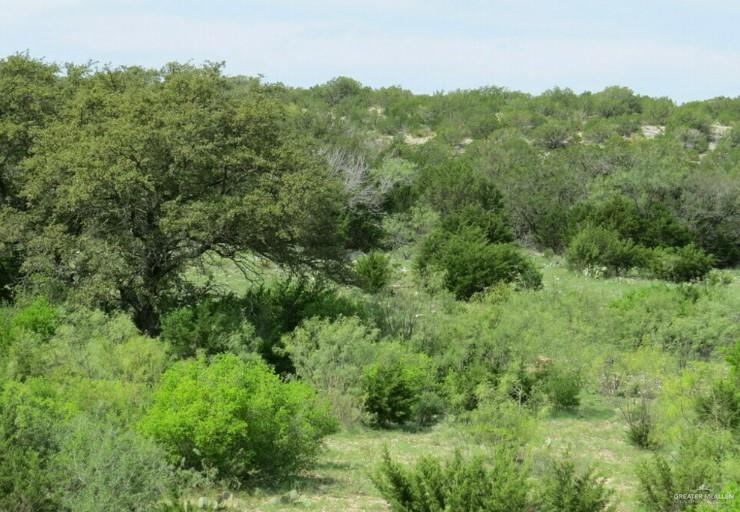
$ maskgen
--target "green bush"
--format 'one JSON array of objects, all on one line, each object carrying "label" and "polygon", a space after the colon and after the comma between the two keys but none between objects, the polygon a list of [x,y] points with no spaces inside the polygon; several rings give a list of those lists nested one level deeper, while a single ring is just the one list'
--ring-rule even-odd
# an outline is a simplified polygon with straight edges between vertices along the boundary
[{"label": "green bush", "polygon": [[168,344],[140,335],[130,318],[123,314],[108,315],[100,311],[79,309],[67,313],[55,328],[55,332],[47,340],[25,330],[15,332],[16,338],[9,349],[7,357],[7,369],[10,376],[17,379],[44,377],[57,383],[70,378],[87,378],[97,380],[118,380],[129,383],[150,384],[156,382],[168,361]]},{"label": "green bush", "polygon": [[380,330],[383,337],[404,340],[411,339],[423,321],[422,311],[423,307],[414,291],[410,293],[401,290],[397,293],[375,296],[367,305],[368,314],[371,320]]},{"label": "green bush", "polygon": [[65,416],[61,401],[53,388],[41,380],[32,379],[23,383],[11,382],[3,383],[0,399],[0,510],[19,511],[57,512],[60,508],[59,500],[58,475],[51,459],[59,448],[56,433]]},{"label": "green bush", "polygon": [[671,512],[694,508],[699,501],[691,498],[682,499],[679,495],[702,495],[706,493],[719,493],[723,486],[723,459],[730,459],[736,455],[736,450],[726,443],[733,441],[724,439],[715,432],[707,433],[695,430],[684,434],[679,441],[675,454],[669,459],[660,454],[655,454],[651,460],[640,463],[637,468],[640,490],[639,499],[649,512]]},{"label": "green bush", "polygon": [[169,451],[175,460],[182,460],[186,466],[198,469],[216,468],[221,478],[245,482],[256,477],[283,477],[311,463],[318,452],[322,437],[334,430],[335,424],[329,414],[327,405],[317,399],[313,389],[299,382],[283,383],[264,363],[256,359],[245,361],[231,354],[216,355],[209,364],[202,360],[190,360],[178,362],[167,370],[154,394],[151,407],[140,423],[141,431],[151,436]]},{"label": "green bush", "polygon": [[560,366],[556,366],[549,369],[546,378],[545,387],[549,400],[555,407],[567,409],[578,407],[580,400],[579,396],[583,386],[583,380],[579,371]]},{"label": "green bush", "polygon": [[423,457],[412,467],[405,467],[391,459],[386,449],[381,465],[373,476],[373,482],[389,505],[392,512],[429,512],[452,511],[505,512],[529,511],[527,500],[527,471],[515,461],[514,454],[500,448],[490,460],[477,457],[465,460],[458,452],[448,463],[432,457]]},{"label": "green bush", "polygon": [[374,251],[357,259],[355,263],[355,271],[359,286],[370,293],[377,293],[386,287],[390,282],[392,275],[392,270],[389,256],[378,251]]},{"label": "green bush", "polygon": [[249,288],[241,298],[233,295],[206,298],[196,304],[173,310],[163,316],[162,337],[172,345],[176,354],[182,357],[191,356],[200,349],[208,354],[227,352],[242,353],[256,351],[281,374],[295,370],[281,344],[282,336],[296,328],[303,320],[314,317],[333,319],[343,316],[363,315],[362,307],[339,294],[336,288],[322,282],[305,279],[285,279],[266,285]]},{"label": "green bush", "polygon": [[421,392],[415,401],[412,410],[412,417],[416,424],[423,427],[430,426],[436,423],[440,418],[444,416],[447,406],[446,402],[443,397],[434,391],[426,390]]},{"label": "green bush", "polygon": [[242,354],[259,349],[261,343],[257,336],[254,328],[249,321],[243,319],[237,302],[227,297],[222,299],[207,299],[191,307],[181,308],[171,311],[162,317],[161,324],[162,328],[160,338],[170,344],[174,356],[179,359],[195,356],[200,351],[208,355],[212,355],[224,352]]},{"label": "green bush", "polygon": [[452,412],[457,413],[474,410],[480,403],[482,388],[495,387],[506,370],[510,356],[510,348],[504,340],[494,338],[488,328],[489,324],[475,315],[457,315],[453,314],[435,318],[436,322],[423,332],[425,344],[429,344],[427,351],[433,353],[442,382],[442,390]]},{"label": "green bush", "polygon": [[19,329],[35,333],[45,338],[52,336],[60,320],[60,315],[57,309],[50,305],[48,301],[42,298],[38,298],[29,304],[21,308],[13,315],[11,323],[11,328]]},{"label": "green bush", "polygon": [[333,413],[344,424],[354,423],[361,419],[363,407],[362,370],[377,359],[380,347],[378,343],[378,331],[364,326],[357,317],[340,318],[333,322],[317,318],[305,321],[294,331],[283,338],[283,344],[295,368],[297,376],[318,390],[331,404]]},{"label": "green bush", "polygon": [[134,432],[109,426],[79,415],[59,432],[59,451],[54,458],[54,466],[59,476],[56,484],[61,491],[61,503],[66,509],[78,512],[97,512],[102,510],[140,512],[150,511],[158,502],[172,493],[174,489],[174,473],[167,461],[166,453],[151,441]]},{"label": "green bush", "polygon": [[501,377],[498,384],[499,389],[518,405],[526,405],[537,406],[544,400],[544,394],[548,392],[547,385],[550,369],[549,363],[544,365],[539,364],[531,365],[525,365],[523,361],[519,360],[510,365],[506,372]]},{"label": "green bush", "polygon": [[601,271],[610,274],[620,274],[640,264],[639,250],[632,242],[621,239],[616,231],[597,226],[589,226],[584,228],[574,236],[567,248],[566,257],[569,267],[576,270],[595,272]]},{"label": "green bush", "polygon": [[472,435],[474,439],[492,445],[503,445],[517,447],[525,445],[531,438],[536,428],[536,420],[530,409],[515,402],[509,396],[493,389],[491,385],[481,384],[476,391],[477,407],[471,411],[465,412],[460,416],[463,421],[464,429]]},{"label": "green bush", "polygon": [[385,428],[392,425],[401,425],[411,420],[414,408],[419,398],[420,392],[416,384],[415,375],[411,374],[413,370],[405,366],[401,360],[375,363],[365,368],[363,374],[364,407],[371,417],[371,424]]},{"label": "green bush", "polygon": [[609,139],[617,134],[617,128],[615,123],[603,118],[593,118],[588,120],[584,126],[583,133],[584,139],[588,142],[596,144],[600,144],[605,142]]},{"label": "green bush", "polygon": [[424,272],[427,267],[443,273],[444,287],[452,292],[460,299],[468,299],[473,295],[501,282],[518,282],[524,287],[539,289],[541,285],[541,275],[532,262],[511,244],[490,244],[480,230],[474,227],[468,227],[456,233],[450,233],[441,230],[431,234],[423,243],[417,259],[417,268]]},{"label": "green bush", "polygon": [[543,479],[540,500],[542,512],[600,512],[615,511],[615,506],[610,502],[614,492],[605,486],[605,479],[597,477],[592,468],[588,468],[584,472],[579,474],[576,470],[575,465],[571,460],[566,459],[561,461],[554,461],[549,467]]},{"label": "green bush", "polygon": [[567,146],[569,142],[575,133],[573,127],[564,122],[556,120],[549,120],[544,123],[533,130],[532,135],[539,146],[547,150],[555,150]]},{"label": "green bush", "polygon": [[454,233],[467,228],[476,228],[480,229],[487,241],[494,244],[499,243],[507,243],[515,241],[510,227],[508,219],[501,210],[487,210],[477,205],[465,205],[454,211],[449,213],[443,217],[440,222],[440,226],[445,232]]},{"label": "green bush", "polygon": [[656,445],[655,435],[656,425],[656,419],[649,400],[642,394],[640,399],[635,403],[629,405],[621,411],[627,426],[627,436],[630,442],[636,446],[646,449],[653,449]]},{"label": "green bush", "polygon": [[726,359],[730,366],[729,376],[715,381],[708,392],[697,397],[696,407],[699,417],[722,428],[736,431],[740,430],[740,340],[728,349]]},{"label": "green bush", "polygon": [[616,232],[621,239],[629,240],[638,245],[646,247],[666,246],[670,247],[686,245],[692,240],[692,233],[675,215],[665,200],[653,199],[647,204],[642,204],[633,198],[619,194],[613,194],[604,199],[584,201],[578,204],[571,210],[569,222],[570,230],[577,233],[580,229],[592,226],[598,226]]},{"label": "green bush", "polygon": [[648,263],[649,270],[658,278],[676,282],[692,281],[703,278],[711,269],[714,261],[713,257],[694,245],[690,244],[680,248],[657,248],[652,250],[649,256]]},{"label": "green bush", "polygon": [[696,407],[699,416],[705,421],[713,423],[721,428],[732,430],[740,430],[740,385],[727,379],[715,381],[708,392],[698,397]]}]

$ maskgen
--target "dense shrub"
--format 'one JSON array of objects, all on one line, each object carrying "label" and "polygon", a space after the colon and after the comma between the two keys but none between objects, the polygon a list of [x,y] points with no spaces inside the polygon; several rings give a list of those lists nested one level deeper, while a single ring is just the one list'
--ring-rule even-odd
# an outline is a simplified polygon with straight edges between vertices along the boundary
[{"label": "dense shrub", "polygon": [[584,201],[576,205],[570,213],[570,229],[577,233],[579,229],[591,226],[597,226],[617,232],[620,238],[645,247],[665,246],[669,247],[684,246],[692,240],[692,234],[689,228],[680,222],[664,200],[654,199],[647,204],[643,205],[636,200],[621,194],[614,194],[605,199]]},{"label": "dense shrub", "polygon": [[355,263],[355,271],[359,286],[370,293],[377,293],[388,285],[392,276],[392,271],[389,257],[381,252],[374,251],[357,259]]},{"label": "dense shrub", "polygon": [[733,382],[729,379],[719,380],[713,383],[709,391],[697,398],[696,408],[699,415],[703,420],[714,424],[722,428],[732,430],[736,430],[740,429],[740,387],[737,382]]},{"label": "dense shrub", "polygon": [[370,420],[373,425],[384,427],[399,425],[412,421],[416,412],[426,415],[425,411],[420,408],[420,400],[425,389],[425,384],[429,379],[429,363],[422,355],[408,354],[396,350],[383,353],[379,360],[364,368],[362,384],[364,396],[364,408],[370,416]]},{"label": "dense shrub", "polygon": [[548,383],[550,368],[549,362],[543,364],[525,365],[523,361],[519,360],[509,366],[506,372],[502,375],[498,385],[499,389],[515,402],[519,405],[529,405],[536,406],[543,402],[548,390]]},{"label": "dense shrub", "polygon": [[15,339],[8,352],[7,359],[7,373],[14,378],[44,377],[57,382],[72,378],[119,381],[144,385],[151,384],[157,380],[168,360],[168,345],[160,341],[140,335],[130,318],[123,314],[107,315],[100,311],[80,309],[66,313],[55,328],[54,334],[45,339],[27,330],[16,331]]},{"label": "dense shrub", "polygon": [[532,131],[532,135],[538,144],[547,150],[554,150],[565,147],[570,141],[574,134],[575,130],[566,123],[554,120],[550,120],[542,124]]},{"label": "dense shrub", "polygon": [[362,315],[361,306],[338,294],[337,289],[321,282],[304,279],[287,279],[250,288],[242,297],[233,296],[207,297],[197,304],[174,310],[164,315],[162,337],[175,347],[175,353],[182,357],[192,356],[199,349],[210,355],[226,351],[242,354],[249,351],[256,351],[280,373],[292,372],[293,368],[289,359],[282,349],[280,337],[296,328],[303,320],[314,317],[334,319],[340,316]]},{"label": "dense shrub", "polygon": [[13,314],[10,329],[18,329],[34,333],[46,338],[50,337],[54,332],[60,320],[60,314],[58,310],[50,305],[48,301],[42,298],[37,298],[27,305],[19,309]]},{"label": "dense shrub", "polygon": [[591,102],[593,110],[600,115],[607,118],[628,114],[640,113],[642,109],[639,96],[635,95],[633,91],[626,87],[614,86],[610,86],[591,96]]},{"label": "dense shrub", "polygon": [[605,479],[597,477],[591,467],[580,473],[576,472],[575,464],[570,460],[566,459],[559,461],[553,461],[549,467],[543,479],[540,501],[542,512],[600,512],[612,511],[616,508],[611,502],[613,491],[607,488],[605,484]]},{"label": "dense shrub", "polygon": [[[430,345],[426,350],[434,354],[439,373],[442,377],[442,389],[452,412],[459,413],[476,409],[480,404],[481,392],[490,387],[495,387],[501,379],[509,363],[511,349],[505,341],[493,337],[477,316],[445,315],[424,331],[424,342]],[[504,393],[508,394],[508,388]]]},{"label": "dense shrub", "polygon": [[153,396],[152,406],[140,424],[142,432],[151,436],[169,451],[175,460],[182,460],[186,466],[199,469],[216,468],[220,477],[243,482],[256,477],[282,477],[309,464],[317,454],[322,437],[333,430],[335,426],[324,403],[317,399],[312,389],[299,382],[283,383],[263,362],[256,360],[244,361],[232,354],[216,355],[209,364],[202,360],[190,360],[178,362],[166,371]]},{"label": "dense shrub", "polygon": [[417,265],[423,272],[427,267],[443,273],[444,286],[459,299],[468,299],[475,293],[483,291],[487,288],[501,282],[517,282],[526,288],[537,288],[541,286],[541,276],[531,261],[512,245],[506,244],[490,244],[480,230],[474,227],[468,227],[456,233],[440,230],[433,233],[424,241],[417,259]]},{"label": "dense shrub", "polygon": [[648,398],[643,393],[639,399],[622,410],[622,414],[627,425],[627,436],[630,442],[636,446],[646,449],[650,449],[656,447],[656,420],[654,411]]},{"label": "dense shrub", "polygon": [[59,477],[55,485],[59,486],[61,497],[60,502],[66,509],[78,512],[97,512],[102,510],[140,512],[151,511],[158,502],[172,493],[174,489],[174,472],[167,462],[166,453],[153,442],[130,430],[121,430],[80,416],[74,419],[59,432],[59,451],[54,458],[54,465]]},{"label": "dense shrub", "polygon": [[285,350],[289,355],[299,377],[317,389],[331,404],[333,413],[342,423],[349,424],[358,421],[362,416],[363,405],[362,370],[376,359],[379,351],[378,332],[365,326],[355,317],[337,319],[333,322],[316,318],[306,321],[292,333],[284,338]]},{"label": "dense shrub", "polygon": [[53,389],[41,380],[30,380],[24,383],[4,382],[0,396],[0,510],[24,512],[55,512],[59,510],[59,490],[57,480],[58,475],[51,459],[58,450],[57,429],[65,415],[61,402]]},{"label": "dense shrub", "polygon": [[423,321],[423,305],[416,294],[401,290],[397,293],[375,296],[367,305],[369,319],[380,329],[381,334],[385,337],[394,339],[407,340],[411,339]]},{"label": "dense shrub", "polygon": [[580,395],[583,384],[583,379],[579,371],[561,366],[554,366],[547,371],[545,387],[549,400],[555,407],[568,409],[577,407],[580,403]]},{"label": "dense shrub", "polygon": [[[701,169],[687,177],[681,196],[682,215],[695,233],[695,241],[705,251],[715,257],[717,266],[726,267],[736,266],[740,261],[740,216],[735,213],[736,206],[740,201],[740,181],[737,177],[737,168],[724,168],[722,162],[737,162],[738,158],[736,151],[719,147],[711,156],[715,161],[705,160]],[[736,128],[731,133],[740,140],[740,129]]]},{"label": "dense shrub", "polygon": [[617,134],[617,129],[616,124],[605,119],[599,118],[593,118],[586,122],[583,130],[583,134],[585,141],[597,144],[603,143]]},{"label": "dense shrub", "polygon": [[179,359],[195,356],[200,351],[208,355],[212,355],[224,352],[231,352],[237,354],[259,350],[261,343],[257,336],[254,328],[248,320],[243,319],[238,303],[229,297],[222,299],[206,299],[193,306],[176,309],[163,316],[161,321],[162,329],[160,338],[170,344],[174,356]]},{"label": "dense shrub", "polygon": [[487,241],[491,243],[506,243],[513,242],[514,238],[509,223],[508,218],[499,210],[486,210],[480,206],[476,205],[464,205],[442,217],[440,223],[441,229],[450,233],[454,233],[467,228],[479,228]]},{"label": "dense shrub", "polygon": [[[735,457],[736,453],[727,443],[733,443],[714,432],[710,433],[695,431],[684,434],[679,441],[675,455],[669,459],[660,454],[653,455],[652,460],[643,462],[638,465],[637,472],[640,488],[640,501],[650,512],[671,512],[693,508],[702,500],[704,494],[719,493],[723,485],[723,459]],[[676,498],[680,495],[693,495],[697,498]]]},{"label": "dense shrub", "polygon": [[474,168],[470,161],[462,158],[448,159],[442,164],[425,169],[419,184],[424,191],[425,198],[430,206],[439,212],[442,217],[458,212],[465,208],[474,207],[490,214],[503,214],[504,208],[502,195],[492,180]]},{"label": "dense shrub", "polygon": [[657,248],[652,250],[648,258],[648,266],[651,272],[658,278],[677,282],[689,281],[702,278],[711,270],[714,259],[699,248],[692,244],[679,248]]},{"label": "dense shrub", "polygon": [[709,391],[697,397],[696,408],[701,418],[722,428],[736,431],[740,430],[740,340],[728,349],[726,359],[730,366],[729,375],[712,383]]},{"label": "dense shrub", "polygon": [[527,471],[517,463],[513,454],[505,450],[498,450],[492,459],[477,457],[465,460],[458,452],[448,463],[432,457],[423,457],[412,467],[405,467],[391,459],[386,450],[379,468],[373,476],[375,485],[389,505],[392,512],[429,512],[448,511],[511,512],[528,510],[526,477]]},{"label": "dense shrub", "polygon": [[572,269],[594,272],[601,270],[609,274],[617,274],[622,273],[634,267],[640,263],[639,251],[632,242],[621,239],[616,231],[597,226],[588,226],[575,235],[568,246],[566,253],[568,264]]},{"label": "dense shrub", "polygon": [[499,391],[487,384],[480,384],[476,390],[477,406],[473,410],[465,412],[460,416],[462,420],[461,426],[477,440],[488,444],[518,447],[527,443],[531,438],[536,428],[536,420],[531,410],[512,400],[510,396]]}]

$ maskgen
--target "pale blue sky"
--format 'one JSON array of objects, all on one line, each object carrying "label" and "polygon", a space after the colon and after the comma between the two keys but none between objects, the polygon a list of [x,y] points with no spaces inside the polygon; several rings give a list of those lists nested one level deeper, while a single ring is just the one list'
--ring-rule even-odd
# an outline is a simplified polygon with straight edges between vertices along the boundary
[{"label": "pale blue sky", "polygon": [[274,0],[270,1],[118,0],[0,0],[0,56],[28,49],[32,55],[56,62],[85,62],[89,60],[113,64],[139,64],[158,67],[169,61],[227,61],[227,74],[263,74],[267,80],[302,86],[317,84],[339,75],[348,75],[372,86],[399,85],[420,92],[495,85],[536,93],[557,85],[579,91],[600,89],[608,85],[627,85],[640,93],[671,97],[679,101],[740,95],[740,0],[475,0],[465,1],[425,0]]}]

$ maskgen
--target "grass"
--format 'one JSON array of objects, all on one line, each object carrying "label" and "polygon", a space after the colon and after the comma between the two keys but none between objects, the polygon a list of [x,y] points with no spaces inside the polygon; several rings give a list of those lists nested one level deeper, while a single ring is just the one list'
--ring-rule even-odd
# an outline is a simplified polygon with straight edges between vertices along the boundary
[{"label": "grass", "polygon": [[273,488],[259,488],[234,495],[226,504],[233,510],[256,511],[304,510],[333,512],[348,511],[387,511],[387,505],[373,486],[370,475],[379,462],[384,449],[388,448],[395,458],[405,462],[412,462],[423,454],[452,455],[457,448],[464,453],[486,453],[487,447],[471,444],[452,424],[441,424],[431,429],[415,432],[400,430],[374,430],[359,428],[345,430],[326,439],[326,447],[315,467],[292,481],[288,481]]},{"label": "grass", "polygon": [[[330,436],[326,441],[326,447],[315,467],[291,481],[269,488],[262,487],[233,495],[226,503],[231,510],[248,511],[266,511],[299,510],[332,512],[349,511],[387,511],[388,507],[373,485],[370,476],[386,447],[396,459],[410,464],[422,455],[451,456],[457,449],[465,454],[486,454],[491,448],[474,441],[452,423],[446,422],[424,431],[350,429]],[[539,420],[537,429],[527,447],[532,459],[535,474],[548,458],[569,453],[579,467],[595,466],[614,491],[618,511],[631,512],[638,510],[636,499],[637,482],[634,473],[635,464],[649,453],[634,447],[626,440],[624,421],[619,413],[620,401],[616,399],[606,399],[594,395],[585,397],[580,408],[571,412],[553,412]]]},{"label": "grass", "polygon": [[626,434],[626,425],[618,408],[623,405],[622,400],[590,395],[582,398],[582,402],[578,410],[557,412],[546,418],[540,418],[537,433],[530,444],[535,458],[540,460],[552,455],[569,454],[580,468],[584,469],[589,466],[595,467],[599,475],[607,478],[607,485],[615,491],[615,499],[618,511],[629,512],[639,510],[636,498],[638,483],[634,472],[636,464],[650,453],[633,446],[628,440]]}]

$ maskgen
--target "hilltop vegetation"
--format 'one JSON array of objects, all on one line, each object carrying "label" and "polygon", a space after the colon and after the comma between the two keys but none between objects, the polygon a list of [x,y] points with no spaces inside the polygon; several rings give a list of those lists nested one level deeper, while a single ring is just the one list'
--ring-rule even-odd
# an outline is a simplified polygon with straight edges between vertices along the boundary
[{"label": "hilltop vegetation", "polygon": [[420,96],[396,87],[375,90],[344,77],[305,90],[222,73],[221,65],[169,65],[162,70],[55,65],[17,54],[0,63],[0,511],[170,511],[211,508],[242,510],[543,511],[736,510],[740,464],[740,99],[721,98],[679,105],[617,87],[583,95],[557,88],[536,96],[493,87]]}]

